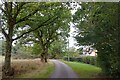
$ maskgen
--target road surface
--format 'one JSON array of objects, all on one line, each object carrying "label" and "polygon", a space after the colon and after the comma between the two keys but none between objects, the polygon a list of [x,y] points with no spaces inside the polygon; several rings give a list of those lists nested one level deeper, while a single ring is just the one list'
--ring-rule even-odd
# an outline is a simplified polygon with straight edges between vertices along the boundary
[{"label": "road surface", "polygon": [[64,63],[57,60],[51,60],[55,65],[55,70],[50,78],[79,78],[77,75],[69,66]]}]

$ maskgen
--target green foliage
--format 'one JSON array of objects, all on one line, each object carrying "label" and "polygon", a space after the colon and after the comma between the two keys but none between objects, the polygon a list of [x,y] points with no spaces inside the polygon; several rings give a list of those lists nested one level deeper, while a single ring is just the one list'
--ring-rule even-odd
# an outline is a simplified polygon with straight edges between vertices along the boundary
[{"label": "green foliage", "polygon": [[17,59],[30,59],[35,57],[32,55],[32,47],[30,46],[25,46],[17,44],[14,46],[13,45],[12,52],[12,58]]},{"label": "green foliage", "polygon": [[83,49],[82,48],[79,48],[79,50],[78,48],[76,52],[80,55],[83,54]]},{"label": "green foliage", "polygon": [[79,56],[79,52],[75,50],[75,48],[74,47],[70,47],[67,53],[68,56],[68,53],[70,57],[78,57]]},{"label": "green foliage", "polygon": [[74,22],[79,24],[76,26],[80,29],[79,34],[75,37],[79,45],[93,45],[98,51],[98,58],[97,58],[100,65],[102,69],[105,74],[114,77],[119,77],[120,71],[119,69],[120,65],[120,55],[118,50],[120,41],[118,36],[120,27],[119,27],[118,23],[119,25],[119,13],[118,15],[119,7],[118,9],[119,3],[87,3],[83,3],[81,4],[82,8],[78,10],[74,16]]},{"label": "green foliage", "polygon": [[51,58],[62,58],[65,54],[66,46],[68,46],[64,43],[67,41],[60,39],[55,41],[50,45],[48,53],[49,52],[51,56]]},{"label": "green foliage", "polygon": [[[40,45],[41,51],[42,55],[43,53],[47,54],[48,52],[48,50],[51,44],[53,43],[54,46],[54,44],[57,45],[56,44],[52,42],[56,41],[60,41],[59,40],[59,39],[63,39],[65,40],[67,35],[69,31],[69,24],[71,19],[71,15],[70,10],[66,7],[61,4],[63,3],[49,3],[45,4],[46,6],[47,7],[43,10],[41,10],[41,13],[36,13],[36,16],[32,18],[32,21],[29,21],[28,24],[30,25],[30,29],[34,29],[34,25],[35,27],[39,27],[41,23],[41,19],[43,23],[45,21],[52,18],[52,20],[54,21],[50,22],[51,20],[47,22],[46,21],[44,26],[42,23],[43,26],[35,31],[34,31],[28,35],[27,34],[24,38],[23,36],[24,39],[25,40],[23,41],[22,41],[23,39],[21,39],[21,42],[25,43],[23,42],[25,41],[26,42],[33,41],[33,43],[36,43]],[[52,46],[51,51],[50,53],[55,54],[60,53],[63,51],[58,49],[61,47],[59,42],[58,43],[56,42],[59,45],[57,46],[53,47],[52,45],[51,48]],[[38,53],[39,52],[40,53],[38,49],[39,48],[34,48],[34,50],[36,49],[35,53]],[[52,52],[54,51],[55,53]],[[54,48],[56,47],[56,49]],[[38,52],[36,52],[37,50]],[[35,23],[37,24],[34,24]],[[28,29],[29,31],[29,28]]]},{"label": "green foliage", "polygon": [[[12,45],[13,41],[17,40],[22,37],[22,38],[29,37],[31,36],[28,36],[28,32],[29,33],[35,31],[44,26],[43,30],[44,29],[46,29],[46,26],[55,26],[59,26],[59,22],[57,25],[53,22],[57,20],[58,22],[61,21],[60,17],[62,17],[66,18],[64,14],[69,15],[69,13],[62,13],[67,11],[62,7],[61,3],[52,3],[43,2],[39,3],[31,2],[4,2],[4,0],[0,8],[0,17],[2,17],[2,26],[0,28],[6,40],[6,47],[5,64],[5,69],[3,72],[3,76],[5,77],[11,75],[8,73],[11,73],[11,57]],[[46,43],[51,41],[48,41],[50,37],[46,39],[45,38],[48,37],[47,35],[43,40],[45,42],[44,46]],[[46,33],[43,35],[48,34],[49,29],[47,27]],[[68,24],[67,21],[68,20],[64,20],[63,23]],[[49,36],[50,36],[51,36],[52,33],[54,33],[53,31],[49,31],[51,32]],[[30,47],[28,48],[24,48],[27,50],[31,50]],[[52,35],[52,37],[57,35],[57,34],[53,35]],[[6,74],[5,70],[9,72]],[[39,41],[41,41],[41,38],[40,36]],[[47,47],[48,47],[50,43],[46,45],[48,46]],[[52,30],[56,31],[56,29],[54,29]],[[43,45],[42,43],[42,42],[39,44]],[[45,48],[46,50],[46,46],[44,48]],[[51,28],[53,27],[49,27]],[[25,35],[26,33],[27,35]],[[42,49],[43,47],[42,45]],[[55,38],[56,40],[56,37]]]},{"label": "green foliage", "polygon": [[93,65],[97,65],[96,66],[98,65],[96,63],[98,62],[96,62],[97,58],[93,56],[81,56],[83,57],[79,57],[81,58],[81,62]]},{"label": "green foliage", "polygon": [[[82,56],[78,57],[70,57],[70,61],[80,62],[93,65],[98,66],[99,66],[97,63],[97,57],[93,56]],[[68,60],[68,58],[66,57],[62,58],[65,60]]]},{"label": "green foliage", "polygon": [[32,48],[32,54],[34,55],[38,55],[42,52],[41,49],[40,45],[35,43]]}]

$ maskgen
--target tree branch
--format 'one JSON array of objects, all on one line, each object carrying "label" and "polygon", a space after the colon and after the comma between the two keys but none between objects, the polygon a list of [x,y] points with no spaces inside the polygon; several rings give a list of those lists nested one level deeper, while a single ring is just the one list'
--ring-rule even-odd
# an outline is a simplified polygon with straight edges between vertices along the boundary
[{"label": "tree branch", "polygon": [[2,32],[7,40],[8,38],[9,40],[9,36],[8,35],[3,28],[1,28]]},{"label": "tree branch", "polygon": [[8,12],[9,14],[8,9],[8,3],[6,2],[4,3],[5,5],[6,16],[9,17],[9,15]]},{"label": "tree branch", "polygon": [[[55,18],[53,17],[54,18],[53,20],[49,19],[42,23],[41,25],[38,26],[37,28],[28,31],[29,31],[22,34],[14,39],[13,39],[13,41],[16,40],[22,37],[23,35],[27,34],[40,28],[40,27],[53,23],[58,18],[58,16],[56,17]],[[49,23],[47,23],[48,21]],[[47,24],[45,24],[46,22]],[[51,20],[51,21],[50,20]],[[49,22],[50,21],[50,22]]]},{"label": "tree branch", "polygon": [[2,11],[3,12],[6,14],[6,12],[1,6],[0,8]]},{"label": "tree branch", "polygon": [[15,8],[17,12],[15,13],[14,18],[15,19],[18,15],[20,11],[22,8],[26,3],[22,2],[19,6],[18,8],[18,3],[16,7],[17,8]]},{"label": "tree branch", "polygon": [[22,42],[22,43],[26,43],[32,41],[36,43],[39,43],[39,41],[31,38],[29,39],[27,39]]},{"label": "tree branch", "polygon": [[31,16],[35,14],[39,9],[37,7],[37,9],[28,15],[21,19],[16,22],[15,24],[19,23],[26,20]]},{"label": "tree branch", "polygon": [[53,37],[53,33],[50,38],[50,35],[49,37],[45,44],[43,45],[46,45],[48,48],[50,45],[51,44],[55,41],[56,37],[60,34],[58,34],[54,36]]},{"label": "tree branch", "polygon": [[51,45],[49,44],[52,44],[55,40],[54,38],[51,42],[50,40],[48,47]]}]

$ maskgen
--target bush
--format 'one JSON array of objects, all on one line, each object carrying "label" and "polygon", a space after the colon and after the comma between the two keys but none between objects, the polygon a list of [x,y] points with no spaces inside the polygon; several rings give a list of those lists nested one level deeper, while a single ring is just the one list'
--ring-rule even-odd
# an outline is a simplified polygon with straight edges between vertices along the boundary
[{"label": "bush", "polygon": [[81,57],[81,61],[79,62],[88,63],[86,64],[96,65],[97,67],[96,61],[96,57],[94,56],[81,56],[80,59]]},{"label": "bush", "polygon": [[[69,60],[72,61],[76,61],[76,58],[72,57],[69,57]],[[68,57],[66,56],[64,56],[63,59],[67,61],[68,61]]]},{"label": "bush", "polygon": [[66,55],[65,57],[64,55],[63,60],[66,60],[67,62],[68,59]]},{"label": "bush", "polygon": [[[71,57],[70,56],[70,61],[82,62],[83,63],[94,65],[98,66],[96,63],[96,57],[94,56],[81,56],[77,58]],[[66,60],[68,60],[68,57],[65,56],[63,59]]]}]

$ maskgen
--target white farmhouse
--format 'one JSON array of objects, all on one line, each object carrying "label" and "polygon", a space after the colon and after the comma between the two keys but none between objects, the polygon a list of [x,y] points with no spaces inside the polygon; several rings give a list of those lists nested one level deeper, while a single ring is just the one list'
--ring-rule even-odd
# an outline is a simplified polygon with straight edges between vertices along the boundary
[{"label": "white farmhouse", "polygon": [[86,56],[97,56],[97,50],[90,47],[84,47],[83,50],[83,55]]}]

